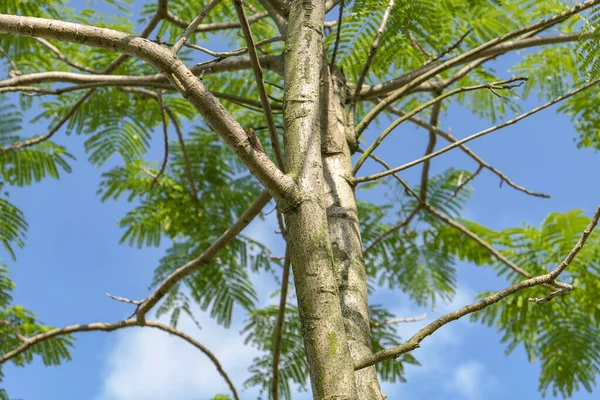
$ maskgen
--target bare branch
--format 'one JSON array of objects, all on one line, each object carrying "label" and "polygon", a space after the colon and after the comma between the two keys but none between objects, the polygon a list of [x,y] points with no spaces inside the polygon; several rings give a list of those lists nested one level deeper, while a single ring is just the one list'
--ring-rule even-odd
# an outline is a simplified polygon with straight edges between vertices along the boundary
[{"label": "bare branch", "polygon": [[[394,358],[420,347],[421,342],[440,328],[450,322],[458,319],[464,316],[483,309],[502,300],[507,297],[524,289],[539,285],[552,283],[569,265],[583,246],[591,233],[597,224],[600,217],[600,206],[596,211],[590,223],[584,231],[578,242],[561,263],[553,270],[549,273],[522,281],[487,297],[481,300],[444,315],[434,321],[430,324],[420,330],[407,341],[400,345],[393,348],[384,350],[358,361],[355,365],[355,371],[375,364],[387,359]],[[563,290],[563,294],[569,290]]]},{"label": "bare branch", "polygon": [[[532,275],[511,261],[495,249],[494,249],[492,245],[464,226],[438,211],[427,202],[420,198],[418,194],[401,178],[395,173],[393,173],[393,177],[403,186],[406,191],[410,194],[420,203],[421,207],[447,224],[458,230],[462,233],[475,241],[486,250],[494,257],[511,269],[517,273],[527,278],[532,278]],[[563,288],[561,289],[570,288],[572,286],[560,282],[554,282],[552,288]],[[372,154],[372,158],[389,170],[389,165],[384,161]]]},{"label": "bare branch", "polygon": [[25,141],[16,143],[10,146],[1,149],[0,154],[5,154],[11,151],[14,151],[22,148],[29,147],[47,140],[51,138],[75,113],[82,104],[93,94],[95,89],[90,89],[83,95],[73,105],[69,110],[57,123],[54,127],[50,129],[47,133]]},{"label": "bare branch", "polygon": [[[354,175],[359,170],[366,160],[390,133],[400,124],[428,107],[437,103],[446,98],[459,93],[467,92],[477,90],[494,88],[509,89],[516,86],[511,83],[516,82],[522,82],[528,78],[516,77],[507,80],[465,87],[460,87],[439,95],[433,99],[423,104],[396,120],[387,128],[379,136],[367,149],[359,159],[353,169]],[[428,158],[423,157],[423,161]]]},{"label": "bare branch", "polygon": [[279,168],[283,170],[284,164],[282,152],[279,141],[271,108],[271,104],[268,97],[263,78],[263,74],[250,28],[244,8],[241,0],[233,0],[233,2],[242,30],[247,46],[255,77],[262,106],[269,130],[270,138]]},{"label": "bare branch", "polygon": [[[63,336],[81,332],[104,331],[113,331],[125,328],[136,327],[152,327],[164,331],[181,338],[195,347],[207,356],[213,363],[219,373],[227,383],[235,399],[239,400],[239,396],[231,380],[214,354],[207,348],[189,335],[156,321],[148,321],[141,323],[135,319],[129,319],[111,323],[94,323],[83,325],[73,325],[62,328],[56,328],[46,332],[27,338],[19,339],[24,343],[16,348],[0,356],[0,365],[26,351],[33,346],[37,344],[59,336]],[[4,324],[8,321],[0,321],[0,325]]]},{"label": "bare branch", "polygon": [[426,313],[420,316],[414,317],[397,318],[384,321],[383,323],[379,323],[375,321],[371,321],[371,324],[375,326],[379,326],[390,325],[400,323],[404,323],[417,322],[423,320],[428,317]]},{"label": "bare branch", "polygon": [[[494,167],[485,161],[468,147],[462,144],[458,146],[462,150],[480,165],[495,174],[504,182],[505,182],[510,186],[517,190],[532,196],[544,198],[550,198],[550,195],[532,191],[515,183],[499,170]],[[451,133],[432,126],[418,118],[414,117],[409,117],[409,121],[429,131],[432,131],[446,140],[452,143],[459,141]],[[394,114],[401,116],[405,116],[407,113],[399,109],[389,106],[388,110]]]},{"label": "bare branch", "polygon": [[404,318],[391,319],[384,322],[384,324],[388,325],[392,324],[401,323],[415,322],[423,320],[427,317],[426,313],[420,316]]},{"label": "bare branch", "polygon": [[198,257],[179,268],[172,273],[156,288],[154,292],[142,301],[137,312],[137,320],[143,322],[147,313],[167,294],[170,289],[182,279],[208,264],[216,257],[218,253],[233,241],[237,236],[258,214],[271,199],[271,195],[265,190],[245,212],[241,215],[239,219],[230,227]]},{"label": "bare branch", "polygon": [[[196,27],[195,33],[202,32],[212,32],[222,30],[241,28],[239,22],[219,22],[217,23],[203,24]],[[187,28],[190,24],[169,11],[165,16],[165,19],[175,25],[181,28]],[[265,18],[269,16],[269,12],[263,12],[252,15],[248,19],[249,23],[253,23],[261,19]]]},{"label": "bare branch", "polygon": [[[248,48],[247,47],[225,52],[218,52],[212,51],[203,47],[190,43],[186,43],[185,46],[193,49],[201,51],[213,57],[217,58],[217,60],[213,60],[214,62],[226,59],[226,58],[234,56],[242,55],[248,52]],[[278,37],[269,38],[256,42],[255,45],[256,48],[271,43],[283,41],[283,36],[276,36]]]},{"label": "bare branch", "polygon": [[135,305],[139,305],[140,303],[141,302],[137,301],[122,297],[114,296],[108,293],[106,293],[106,296],[116,301],[126,303]]},{"label": "bare branch", "polygon": [[281,347],[283,328],[285,317],[286,305],[290,271],[290,257],[289,246],[286,250],[283,268],[283,272],[280,297],[280,302],[276,326],[275,327],[275,332],[273,350],[273,374],[271,390],[273,400],[278,400],[279,398],[278,390],[279,372],[279,360],[281,351]]},{"label": "bare branch", "polygon": [[382,178],[383,177],[406,169],[439,155],[470,141],[513,124],[561,101],[571,97],[599,83],[600,83],[600,79],[596,79],[564,95],[558,97],[546,103],[516,117],[508,121],[489,128],[457,141],[446,147],[432,153],[426,156],[403,165],[384,172],[354,179],[356,183],[366,182]]},{"label": "bare branch", "polygon": [[172,49],[172,50],[176,55],[179,51],[188,40],[192,33],[194,33],[202,21],[212,9],[216,6],[221,3],[222,0],[212,0],[206,6],[198,15],[189,25],[184,31],[182,35],[175,44]]},{"label": "bare branch", "polygon": [[357,136],[361,135],[369,124],[387,107],[421,83],[445,70],[458,65],[471,57],[481,58],[483,51],[517,37],[547,28],[563,21],[574,15],[592,7],[600,3],[600,0],[589,0],[579,4],[564,12],[559,13],[549,18],[544,19],[538,22],[516,30],[491,40],[448,60],[417,76],[406,84],[386,97],[383,101],[373,108],[357,126],[356,130]]}]

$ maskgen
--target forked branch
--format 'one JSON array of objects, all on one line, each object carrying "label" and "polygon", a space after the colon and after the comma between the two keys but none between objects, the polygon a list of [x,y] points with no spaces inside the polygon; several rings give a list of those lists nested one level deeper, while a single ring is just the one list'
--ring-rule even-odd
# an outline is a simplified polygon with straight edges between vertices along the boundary
[{"label": "forked branch", "polygon": [[[600,219],[600,207],[598,207],[591,221],[574,247],[560,264],[553,270],[549,273],[525,280],[486,297],[481,300],[444,315],[434,321],[430,324],[420,330],[408,340],[404,343],[398,346],[378,352],[355,363],[355,370],[362,369],[388,359],[397,357],[418,348],[423,340],[448,323],[464,316],[483,309],[502,300],[507,297],[524,289],[544,284],[551,284],[571,263],[583,246]],[[563,290],[561,294],[567,292]]]}]

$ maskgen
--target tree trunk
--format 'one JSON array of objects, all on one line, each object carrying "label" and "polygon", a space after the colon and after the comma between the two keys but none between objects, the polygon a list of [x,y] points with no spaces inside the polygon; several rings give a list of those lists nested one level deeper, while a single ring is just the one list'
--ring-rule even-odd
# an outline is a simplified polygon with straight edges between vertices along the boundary
[{"label": "tree trunk", "polygon": [[353,362],[348,346],[338,294],[338,281],[335,274],[324,200],[324,181],[321,154],[320,110],[320,87],[321,59],[323,45],[324,2],[320,0],[293,1],[290,11],[285,57],[285,94],[284,103],[285,129],[286,171],[296,182],[300,190],[300,201],[296,204],[283,206],[281,211],[285,214],[287,232],[303,334],[309,366],[314,399],[357,399]]},{"label": "tree trunk", "polygon": [[[372,354],[370,324],[365,266],[363,257],[359,223],[354,189],[347,178],[352,177],[351,151],[350,147],[351,139],[346,137],[347,129],[345,106],[345,80],[341,70],[329,71],[329,67],[324,64],[322,81],[324,85],[322,92],[322,152],[325,182],[325,194],[326,210],[334,260],[334,265],[338,282],[341,308],[346,333],[352,358],[356,360]],[[359,400],[381,400],[382,398],[375,366],[356,371],[355,376]]]}]

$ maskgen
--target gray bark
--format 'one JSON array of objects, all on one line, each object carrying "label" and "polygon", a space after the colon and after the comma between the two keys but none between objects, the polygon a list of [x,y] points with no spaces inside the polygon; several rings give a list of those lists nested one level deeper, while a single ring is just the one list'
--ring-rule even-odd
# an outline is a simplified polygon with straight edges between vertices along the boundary
[{"label": "gray bark", "polygon": [[[351,354],[355,361],[372,355],[366,275],[355,194],[349,179],[352,175],[351,153],[350,146],[352,138],[347,137],[347,124],[344,106],[345,80],[342,73],[337,69],[331,73],[326,64],[323,69],[322,114],[322,152],[325,181],[325,201],[336,274],[338,281],[341,308],[346,333]],[[375,366],[355,372],[355,377],[359,399],[364,400],[382,399]]]},{"label": "gray bark", "polygon": [[323,43],[324,3],[318,0],[292,2],[289,17],[285,59],[285,95],[284,99],[286,170],[295,181],[300,193],[300,202],[280,208],[286,217],[287,239],[289,244],[304,339],[308,360],[314,399],[357,399],[354,365],[347,342],[338,294],[338,281],[335,274],[324,200],[324,181],[321,154],[320,110],[320,79]]}]

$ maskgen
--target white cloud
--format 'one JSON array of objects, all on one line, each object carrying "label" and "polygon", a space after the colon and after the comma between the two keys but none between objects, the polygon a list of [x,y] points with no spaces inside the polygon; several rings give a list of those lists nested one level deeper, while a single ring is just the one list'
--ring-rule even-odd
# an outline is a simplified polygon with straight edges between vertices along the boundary
[{"label": "white cloud", "polygon": [[[212,363],[205,355],[181,339],[151,328],[141,328],[118,332],[116,336],[116,343],[106,356],[106,367],[103,386],[97,400],[148,400],[174,398],[181,400],[204,398],[209,398],[219,393],[230,394],[229,388]],[[250,346],[245,346],[238,326],[227,329],[214,325],[206,315],[200,318],[201,330],[185,317],[181,318],[179,329],[191,335],[214,353],[240,392],[244,381],[248,376],[247,367],[259,353]],[[244,397],[257,398],[246,392]]]},{"label": "white cloud", "polygon": [[458,366],[454,371],[451,378],[446,383],[444,386],[446,390],[460,394],[464,398],[468,400],[477,400],[483,397],[483,394],[490,385],[493,385],[493,379],[486,374],[485,367],[482,363],[475,361],[469,361]]}]

